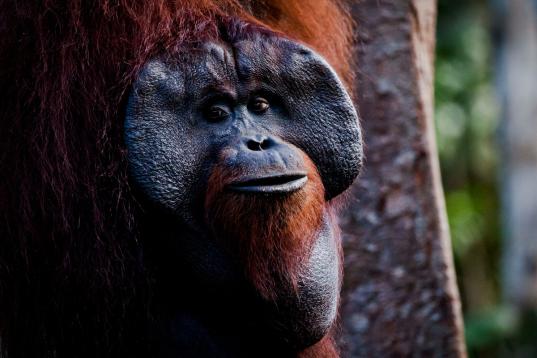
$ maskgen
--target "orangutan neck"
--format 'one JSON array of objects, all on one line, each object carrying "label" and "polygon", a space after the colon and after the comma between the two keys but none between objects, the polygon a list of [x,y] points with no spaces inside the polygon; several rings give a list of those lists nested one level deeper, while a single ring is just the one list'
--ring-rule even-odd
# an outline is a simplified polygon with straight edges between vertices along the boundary
[{"label": "orangutan neck", "polygon": [[[340,283],[339,239],[332,229],[334,225],[330,216],[325,213],[308,261],[306,269],[300,277],[298,294],[290,294],[272,303],[260,298],[237,270],[237,266],[226,257],[216,255],[221,251],[216,242],[214,247],[198,247],[200,242],[208,243],[192,232],[178,240],[175,235],[175,245],[170,251],[173,258],[173,250],[192,253],[187,262],[172,262],[178,275],[166,277],[166,285],[159,290],[161,296],[170,292],[170,299],[165,299],[169,308],[162,318],[163,337],[161,337],[163,350],[162,356],[188,356],[190,352],[197,357],[228,356],[232,357],[297,356],[298,352],[318,341],[326,335],[334,321],[337,309]],[[315,351],[317,346],[325,349],[331,344],[329,339],[323,339],[323,343],[317,344],[307,352]],[[206,260],[200,253],[215,250],[210,260]],[[206,275],[210,271],[219,272],[219,275]],[[173,231],[167,231],[171,236],[167,240],[174,239]],[[263,347],[264,352],[259,352],[259,347]],[[180,287],[167,287],[175,285]]]}]

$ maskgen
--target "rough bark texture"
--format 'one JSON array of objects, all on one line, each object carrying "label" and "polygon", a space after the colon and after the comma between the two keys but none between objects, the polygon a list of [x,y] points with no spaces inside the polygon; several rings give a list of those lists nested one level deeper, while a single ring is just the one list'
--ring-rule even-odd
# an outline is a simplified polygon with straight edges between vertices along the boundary
[{"label": "rough bark texture", "polygon": [[358,44],[356,52],[359,70],[356,93],[366,141],[366,160],[364,172],[351,191],[351,203],[341,218],[345,253],[345,277],[341,315],[343,357],[380,357],[403,356],[430,357],[456,357],[465,355],[458,292],[456,287],[433,129],[433,68],[436,4],[433,0],[365,0],[352,2],[353,13],[358,24]]},{"label": "rough bark texture", "polygon": [[502,124],[502,213],[505,230],[505,245],[503,265],[504,281],[503,289],[505,298],[510,302],[522,308],[537,308],[537,123],[537,2],[530,0],[504,0],[498,2],[500,20],[503,26],[503,35],[500,42],[499,91],[504,104],[504,120]]}]

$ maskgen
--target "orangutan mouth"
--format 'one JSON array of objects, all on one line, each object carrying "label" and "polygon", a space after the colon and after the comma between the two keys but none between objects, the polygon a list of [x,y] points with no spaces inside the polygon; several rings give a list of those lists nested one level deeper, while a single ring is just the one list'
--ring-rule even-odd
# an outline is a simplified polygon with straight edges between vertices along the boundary
[{"label": "orangutan mouth", "polygon": [[298,190],[304,187],[308,179],[307,175],[301,173],[297,174],[283,174],[270,176],[250,178],[234,182],[227,187],[231,190],[237,192],[256,193],[290,193]]}]

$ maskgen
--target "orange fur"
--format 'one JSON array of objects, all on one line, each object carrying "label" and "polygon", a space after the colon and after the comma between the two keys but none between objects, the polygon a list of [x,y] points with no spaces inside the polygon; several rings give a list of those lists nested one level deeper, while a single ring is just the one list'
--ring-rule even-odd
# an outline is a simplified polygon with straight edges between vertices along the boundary
[{"label": "orange fur", "polygon": [[[92,356],[150,356],[152,330],[144,330],[154,313],[150,303],[153,278],[145,265],[139,224],[145,217],[129,183],[124,143],[123,114],[128,93],[137,72],[149,58],[165,53],[180,56],[189,44],[219,38],[218,24],[224,18],[235,17],[260,24],[306,44],[321,53],[350,85],[351,21],[337,0],[158,0],[146,1],[100,0],[93,1],[19,0],[0,2],[0,133],[0,167],[2,174],[0,193],[0,356],[57,357]],[[276,241],[271,258],[290,244],[292,254],[284,254],[286,264],[276,272],[292,272],[285,280],[296,281],[301,260],[309,247]],[[270,209],[296,218],[276,231],[306,232],[317,225],[316,214],[295,214],[282,199],[281,204]],[[270,260],[262,261],[262,270],[250,269],[258,286],[263,286],[263,276],[273,277]],[[281,225],[279,219],[265,222],[245,223],[235,229],[248,228],[253,224],[270,229]],[[244,211],[253,203],[235,199]],[[254,256],[249,256],[250,266],[255,266]],[[254,247],[264,247],[256,238]]]},{"label": "orange fur", "polygon": [[238,258],[244,266],[246,275],[262,296],[268,299],[275,299],[279,293],[286,294],[290,288],[296,291],[303,264],[307,261],[315,236],[321,225],[324,206],[324,189],[319,175],[313,163],[304,155],[308,169],[308,181],[303,189],[289,194],[264,195],[231,192],[226,190],[226,186],[244,173],[231,171],[224,167],[216,166],[209,180],[206,201],[207,220],[217,238],[225,240],[230,247],[230,251],[238,253]]},{"label": "orange fur", "polygon": [[308,1],[298,0],[266,0],[257,2],[257,7],[263,9],[262,16],[263,23],[274,29],[305,43],[323,55],[350,88],[352,83],[353,77],[351,54],[353,40],[352,35],[353,22],[348,14],[348,9],[342,5],[343,1],[319,0]]}]

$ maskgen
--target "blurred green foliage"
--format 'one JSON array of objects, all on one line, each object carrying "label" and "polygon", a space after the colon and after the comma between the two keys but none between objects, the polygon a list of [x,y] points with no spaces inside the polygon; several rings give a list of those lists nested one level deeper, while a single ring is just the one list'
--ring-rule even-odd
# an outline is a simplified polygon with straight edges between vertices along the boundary
[{"label": "blurred green foliage", "polygon": [[500,158],[496,138],[500,115],[500,110],[494,89],[494,50],[491,34],[492,10],[487,0],[439,0],[435,89],[437,138],[458,280],[463,305],[467,346],[471,357],[497,357],[510,356],[537,357],[537,320],[535,315],[518,312],[502,304],[500,272],[501,252],[501,225],[499,209],[498,167]]},{"label": "blurred green foliage", "polygon": [[[498,277],[498,259],[500,239],[497,176],[498,152],[495,142],[495,137],[499,119],[499,110],[495,96],[493,77],[493,52],[489,28],[490,15],[486,1],[474,0],[439,0],[435,89],[437,137],[448,213],[455,255],[458,265],[464,266],[467,258],[477,251],[487,250],[484,264],[489,274]],[[496,296],[499,292],[498,280],[493,280],[488,287]],[[481,304],[479,297],[468,297],[466,304],[472,306]],[[466,288],[463,281],[460,288]]]}]

